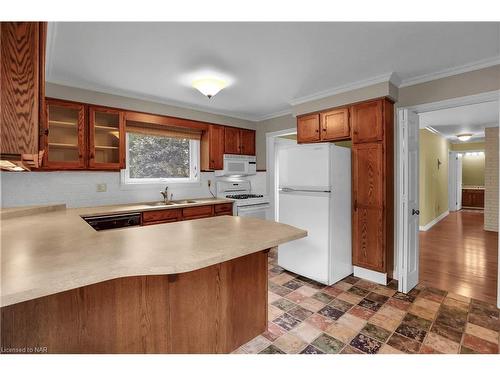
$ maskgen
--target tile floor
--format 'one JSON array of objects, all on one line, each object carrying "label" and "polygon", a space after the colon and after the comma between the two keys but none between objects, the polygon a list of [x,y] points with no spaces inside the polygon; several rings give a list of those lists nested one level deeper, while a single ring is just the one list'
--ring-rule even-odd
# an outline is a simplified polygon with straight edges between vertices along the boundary
[{"label": "tile floor", "polygon": [[332,353],[348,354],[445,353],[499,353],[500,310],[488,303],[422,285],[407,294],[398,293],[396,282],[391,282],[387,287],[378,285],[356,277],[350,276],[331,286],[325,286],[309,279],[288,272],[276,265],[276,253],[271,252],[269,258],[268,331],[240,347],[234,353],[282,354],[287,353],[317,354]]}]

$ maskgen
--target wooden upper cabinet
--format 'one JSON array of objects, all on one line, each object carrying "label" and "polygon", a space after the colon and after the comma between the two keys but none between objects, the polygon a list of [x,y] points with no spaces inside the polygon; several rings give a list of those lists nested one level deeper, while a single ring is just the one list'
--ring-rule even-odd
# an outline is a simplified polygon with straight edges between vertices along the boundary
[{"label": "wooden upper cabinet", "polygon": [[351,111],[352,139],[354,144],[359,143],[375,142],[383,140],[384,132],[384,122],[383,105],[384,99],[380,99],[372,101],[360,103],[352,106]]},{"label": "wooden upper cabinet", "polygon": [[297,118],[297,142],[299,143],[316,142],[320,140],[320,123],[319,114],[314,114],[302,116]]},{"label": "wooden upper cabinet", "polygon": [[223,126],[215,125],[210,125],[208,130],[209,144],[209,169],[214,170],[223,170],[223,163],[224,145],[225,147],[224,139],[225,135]]},{"label": "wooden upper cabinet", "polygon": [[255,130],[243,129],[211,124],[203,134],[201,140],[201,166],[202,170],[219,170],[223,169],[223,154],[232,154],[255,155]]},{"label": "wooden upper cabinet", "polygon": [[124,113],[120,110],[91,106],[89,108],[89,167],[93,169],[104,169],[117,170],[125,168],[125,121]]},{"label": "wooden upper cabinet", "polygon": [[325,141],[329,141],[342,140],[347,139],[351,137],[350,131],[349,118],[349,108],[341,108],[343,109],[338,109],[320,113],[321,140]]},{"label": "wooden upper cabinet", "polygon": [[227,154],[240,154],[240,132],[239,128],[225,127],[224,134],[224,153]]},{"label": "wooden upper cabinet", "polygon": [[38,167],[39,135],[39,122],[43,109],[44,89],[45,81],[44,76],[45,66],[45,39],[46,23],[32,22],[0,22],[0,82],[1,92],[0,101],[1,105],[0,118],[1,130],[0,148],[1,160],[17,160],[21,162],[26,158],[30,161],[25,164],[31,167]]},{"label": "wooden upper cabinet", "polygon": [[354,209],[358,207],[363,207],[382,208],[384,205],[384,178],[383,174],[384,168],[384,156],[382,144],[378,143],[356,145],[352,149],[352,181]]},{"label": "wooden upper cabinet", "polygon": [[255,144],[255,131],[253,130],[241,129],[240,132],[240,136],[241,154],[246,155],[256,155]]},{"label": "wooden upper cabinet", "polygon": [[43,160],[43,168],[54,169],[84,169],[86,165],[85,107],[83,104],[53,99],[47,99],[46,103],[44,127],[43,134],[41,138],[43,147],[46,151]]}]

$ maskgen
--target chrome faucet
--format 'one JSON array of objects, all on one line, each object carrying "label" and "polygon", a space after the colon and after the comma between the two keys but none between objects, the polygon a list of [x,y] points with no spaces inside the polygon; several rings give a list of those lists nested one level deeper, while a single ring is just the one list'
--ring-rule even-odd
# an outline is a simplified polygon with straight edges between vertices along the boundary
[{"label": "chrome faucet", "polygon": [[[168,186],[166,186],[164,191],[161,191],[160,193],[163,197],[164,204],[168,204],[169,203],[168,190]],[[173,195],[174,194],[171,194],[171,199]]]}]

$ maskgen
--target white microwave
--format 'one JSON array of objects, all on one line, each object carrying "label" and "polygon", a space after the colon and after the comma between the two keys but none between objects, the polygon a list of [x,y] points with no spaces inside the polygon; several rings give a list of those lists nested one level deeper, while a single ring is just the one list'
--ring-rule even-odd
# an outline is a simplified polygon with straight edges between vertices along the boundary
[{"label": "white microwave", "polygon": [[241,155],[227,154],[223,154],[223,170],[219,170],[215,171],[215,176],[239,176],[256,175],[256,156]]}]

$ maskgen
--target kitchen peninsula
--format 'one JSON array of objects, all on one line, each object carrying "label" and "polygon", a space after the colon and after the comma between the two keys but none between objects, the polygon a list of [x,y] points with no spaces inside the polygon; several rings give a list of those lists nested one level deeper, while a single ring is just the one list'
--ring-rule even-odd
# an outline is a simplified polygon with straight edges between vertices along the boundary
[{"label": "kitchen peninsula", "polygon": [[82,216],[114,212],[139,211],[146,209],[139,204],[93,208],[67,209],[61,206],[2,212],[1,241],[2,248],[1,343],[3,350],[46,348],[47,353],[228,353],[266,330],[267,320],[267,251],[280,244],[307,236],[306,231],[282,224],[253,218],[222,216],[97,232],[83,220]]}]

